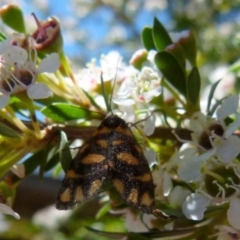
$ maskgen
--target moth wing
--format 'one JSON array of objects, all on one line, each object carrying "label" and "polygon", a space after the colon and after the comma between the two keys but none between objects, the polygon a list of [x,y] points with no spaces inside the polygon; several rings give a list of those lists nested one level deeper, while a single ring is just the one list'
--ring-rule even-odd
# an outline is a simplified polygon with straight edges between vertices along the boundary
[{"label": "moth wing", "polygon": [[108,166],[106,158],[106,149],[101,146],[96,140],[90,139],[90,141],[86,142],[81,148],[71,163],[69,168],[64,178],[56,200],[56,208],[60,210],[65,210],[74,208],[76,205],[81,203],[97,195],[101,190],[109,175]]},{"label": "moth wing", "polygon": [[140,146],[133,135],[131,136],[129,133],[120,137],[118,135],[118,143],[115,147],[115,155],[111,159],[110,165],[112,173],[112,181],[113,185],[120,194],[123,199],[126,203],[138,208],[145,213],[152,213],[154,205],[154,187],[151,172],[147,161]]}]

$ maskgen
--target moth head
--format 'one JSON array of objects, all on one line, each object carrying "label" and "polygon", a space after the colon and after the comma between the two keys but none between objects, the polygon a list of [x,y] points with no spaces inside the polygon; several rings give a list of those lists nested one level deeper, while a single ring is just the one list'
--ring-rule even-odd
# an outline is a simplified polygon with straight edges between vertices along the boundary
[{"label": "moth head", "polygon": [[120,118],[116,115],[111,115],[105,119],[102,123],[102,125],[104,125],[106,127],[111,128],[115,128],[119,126],[126,126],[126,122],[122,119]]}]

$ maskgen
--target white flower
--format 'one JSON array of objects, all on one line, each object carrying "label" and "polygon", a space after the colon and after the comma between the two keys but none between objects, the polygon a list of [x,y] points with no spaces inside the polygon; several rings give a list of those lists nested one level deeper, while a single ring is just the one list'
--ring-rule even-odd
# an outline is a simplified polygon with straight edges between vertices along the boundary
[{"label": "white flower", "polygon": [[148,103],[155,97],[159,96],[161,92],[160,82],[160,78],[158,73],[153,68],[147,67],[143,67],[140,73],[137,69],[132,69],[131,71],[127,72],[128,74],[122,83],[117,93],[117,96],[113,98],[114,103],[118,104],[119,105],[133,105],[134,103],[143,102]]},{"label": "white flower", "polygon": [[[0,91],[2,94],[0,97],[0,109],[6,106],[10,98],[10,95],[22,91],[27,91],[28,96],[33,99],[40,99],[48,97],[52,94],[50,90],[45,83],[37,83],[37,77],[39,73],[46,72],[53,72],[57,70],[60,64],[59,56],[56,52],[51,54],[40,62],[37,68],[37,55],[36,50],[30,51],[28,61],[27,58],[28,54],[26,50],[22,48],[15,46],[9,45],[1,55],[0,76]],[[1,51],[1,44],[0,49]]]},{"label": "white flower", "polygon": [[[198,112],[194,114],[190,122],[190,128],[193,132],[192,134],[192,138],[195,144],[200,148],[205,151],[210,151],[211,153],[209,157],[215,155],[223,162],[230,163],[240,152],[240,139],[232,134],[237,130],[240,125],[240,115],[236,113],[239,101],[239,97],[235,95],[227,97],[223,102],[221,107],[216,111],[217,119],[209,118]],[[235,113],[235,119],[230,125],[226,126],[224,121],[226,117]]]},{"label": "white flower", "polygon": [[[240,230],[240,222],[239,218],[240,212],[240,200],[238,197],[240,190],[239,185],[235,183],[233,179],[239,178],[239,166],[235,164],[232,164],[233,170],[235,174],[235,178],[233,175],[233,172],[229,172],[228,168],[226,166],[227,175],[231,174],[231,177],[224,177],[228,180],[227,184],[225,179],[224,184],[215,180],[212,181],[212,183],[208,182],[205,184],[211,184],[211,188],[212,190],[215,183],[218,188],[218,192],[215,197],[211,196],[202,189],[195,190],[197,191],[191,194],[187,197],[182,205],[182,211],[186,217],[192,220],[202,220],[204,216],[204,213],[208,205],[219,205],[224,203],[229,202],[229,208],[227,214],[228,222],[236,229]],[[216,173],[212,171],[213,177],[219,173],[216,171]],[[233,192],[229,192],[229,190],[234,190]]]},{"label": "white flower", "polygon": [[8,206],[6,204],[0,203],[0,213],[8,214],[13,216],[17,219],[21,219],[20,218],[19,214],[15,212]]},{"label": "white flower", "polygon": [[147,67],[143,67],[137,78],[137,82],[139,90],[139,98],[141,101],[145,101],[147,103],[151,101],[153,97],[156,97],[160,95],[161,91],[160,82],[160,78],[157,72],[152,69],[153,68]]}]

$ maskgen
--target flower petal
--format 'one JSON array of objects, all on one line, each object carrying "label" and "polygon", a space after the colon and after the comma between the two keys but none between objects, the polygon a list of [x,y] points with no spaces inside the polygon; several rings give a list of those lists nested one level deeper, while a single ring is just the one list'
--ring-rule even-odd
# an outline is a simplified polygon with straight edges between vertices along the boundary
[{"label": "flower petal", "polygon": [[156,158],[156,154],[153,149],[149,148],[146,148],[144,151],[144,155],[146,158],[150,167],[152,167],[156,162],[157,164]]},{"label": "flower petal", "polygon": [[240,152],[240,140],[238,136],[233,135],[228,138],[229,139],[223,140],[222,140],[220,144],[216,146],[216,154],[221,157],[221,159],[225,162],[231,162]]},{"label": "flower petal", "polygon": [[179,166],[177,172],[180,178],[185,181],[188,182],[196,181],[200,180],[200,179],[202,175],[201,171],[202,161],[196,156],[190,155],[186,155],[181,159],[180,157]]},{"label": "flower petal", "polygon": [[147,135],[145,136],[149,136],[152,135],[155,129],[155,122],[156,118],[154,114],[153,114],[149,117],[147,117],[146,121],[144,123],[144,129],[143,129],[145,134]]},{"label": "flower petal", "polygon": [[172,179],[171,178],[169,174],[169,172],[168,174],[165,170],[163,177],[163,190],[164,196],[168,196],[171,191],[173,187]]},{"label": "flower petal", "polygon": [[20,47],[16,46],[9,46],[5,51],[2,57],[3,57],[4,61],[5,62],[11,66],[13,66],[15,62],[16,63],[23,65],[26,62],[28,55],[26,50]]},{"label": "flower petal", "polygon": [[239,100],[239,96],[237,95],[233,95],[235,96],[230,96],[225,99],[222,103],[221,107],[217,109],[216,113],[219,120],[223,120],[230,115],[236,112],[238,107]]},{"label": "flower petal", "polygon": [[131,78],[128,78],[124,80],[121,85],[117,93],[117,98],[125,98],[125,99],[129,97],[130,96],[132,91],[134,88],[133,82]]},{"label": "flower petal", "polygon": [[150,91],[146,92],[143,93],[143,96],[146,103],[148,103],[154,98],[152,97],[156,97],[160,95],[161,91],[161,87],[157,87],[156,89],[151,89]]},{"label": "flower petal", "polygon": [[191,130],[196,133],[200,133],[204,131],[207,126],[207,119],[205,115],[203,113],[199,112],[195,112],[192,116],[190,122],[189,121],[189,126],[190,130]]},{"label": "flower petal", "polygon": [[196,221],[201,220],[202,220],[204,216],[204,212],[209,201],[209,199],[205,196],[201,194],[197,193],[192,193],[192,194],[188,196],[182,205],[182,210],[185,216],[189,219],[196,220]]},{"label": "flower petal", "polygon": [[135,101],[132,99],[126,99],[120,98],[116,98],[112,100],[115,104],[122,106],[130,106],[135,104]]},{"label": "flower petal", "polygon": [[0,203],[0,212],[6,214],[12,215],[13,216],[17,219],[21,219],[20,218],[19,214],[15,212],[8,206],[6,204]]},{"label": "flower petal", "polygon": [[5,95],[1,95],[0,98],[0,109],[4,108],[8,103],[10,99],[10,95],[6,94]]},{"label": "flower petal", "polygon": [[39,65],[38,70],[39,73],[45,72],[52,73],[56,71],[59,67],[60,66],[60,62],[59,55],[57,53],[53,53],[51,54],[47,57],[42,60]]},{"label": "flower petal", "polygon": [[240,230],[240,217],[239,219],[240,213],[240,199],[236,198],[232,198],[234,199],[230,200],[230,206],[227,212],[227,217],[230,224],[235,228],[239,230]]},{"label": "flower petal", "polygon": [[29,97],[29,98],[34,99],[43,99],[48,97],[51,96],[52,92],[51,91],[45,83],[37,83],[32,85],[28,88],[27,93]]},{"label": "flower petal", "polygon": [[24,164],[14,164],[11,169],[11,171],[15,174],[20,178],[24,178],[25,176],[25,168]]},{"label": "flower petal", "polygon": [[190,190],[189,190],[184,187],[179,186],[175,186],[169,195],[168,198],[169,203],[171,207],[175,208],[180,207],[188,195],[191,194]]}]

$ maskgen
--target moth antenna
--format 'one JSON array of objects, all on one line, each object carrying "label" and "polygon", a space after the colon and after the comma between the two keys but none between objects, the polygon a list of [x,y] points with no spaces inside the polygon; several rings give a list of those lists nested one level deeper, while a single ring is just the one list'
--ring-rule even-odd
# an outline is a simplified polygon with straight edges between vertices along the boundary
[{"label": "moth antenna", "polygon": [[154,111],[153,111],[149,114],[151,115],[149,115],[145,118],[138,121],[132,124],[130,123],[132,126],[137,127],[134,125],[136,125],[147,120],[148,119],[154,114]]},{"label": "moth antenna", "polygon": [[154,111],[152,111],[150,115],[149,115],[145,118],[138,121],[134,123],[129,123],[131,122],[127,123],[131,126],[129,127],[135,127],[138,131],[143,137],[143,142],[145,142],[146,138],[145,132],[144,134],[137,126],[137,124],[141,123],[141,122],[145,121],[151,117],[153,115]]},{"label": "moth antenna", "polygon": [[103,77],[103,73],[101,71],[101,77],[100,78],[101,82],[101,86],[104,99],[105,104],[108,112],[111,111],[109,104],[107,100],[107,97],[104,85]]},{"label": "moth antenna", "polygon": [[113,114],[112,109],[111,105],[112,107],[112,102],[113,94],[116,82],[117,75],[119,62],[120,62],[120,57],[117,62],[117,67],[116,68],[115,75],[113,83],[111,92],[109,102],[110,111],[108,111],[112,113],[110,114]]}]

